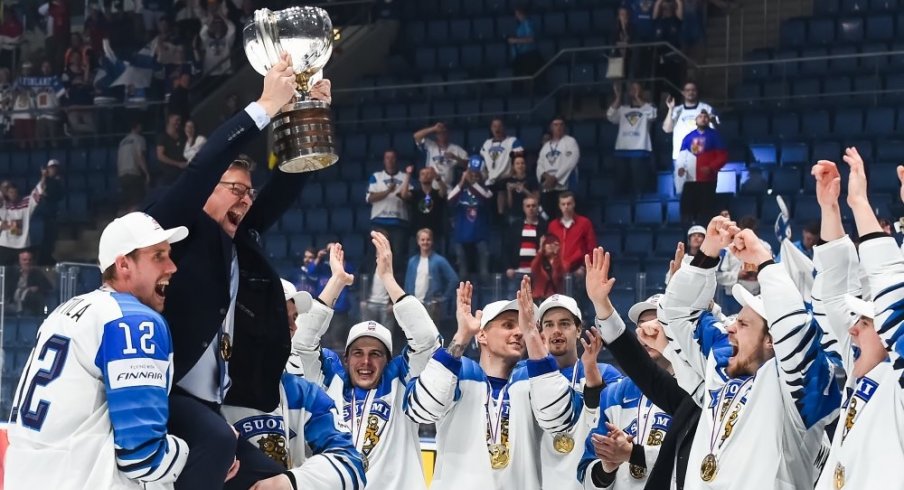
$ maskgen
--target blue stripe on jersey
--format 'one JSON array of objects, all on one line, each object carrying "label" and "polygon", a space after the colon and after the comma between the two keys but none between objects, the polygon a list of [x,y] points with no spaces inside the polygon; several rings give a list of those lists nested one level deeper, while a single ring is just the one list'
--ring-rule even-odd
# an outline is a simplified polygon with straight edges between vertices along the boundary
[{"label": "blue stripe on jersey", "polygon": [[[889,337],[882,336],[887,350],[895,350],[898,343],[904,339],[904,328],[898,328],[904,320],[904,298],[894,303],[884,310],[881,314],[887,311],[891,311],[891,313],[885,320],[876,332],[881,336],[893,328],[897,328],[893,334]],[[879,294],[883,295],[904,286],[904,282],[886,290]]]},{"label": "blue stripe on jersey", "polygon": [[527,370],[530,377],[536,377],[557,371],[558,369],[557,363],[552,355],[547,355],[544,359],[534,360],[529,359],[526,364]]},{"label": "blue stripe on jersey", "polygon": [[694,333],[694,337],[700,347],[704,357],[709,357],[711,350],[728,345],[728,336],[719,327],[721,324],[711,312],[706,311],[701,313]]},{"label": "blue stripe on jersey", "polygon": [[[810,428],[834,412],[841,404],[841,393],[834,381],[834,370],[830,367],[831,362],[821,346],[821,332],[812,322],[812,315],[800,326],[792,329],[792,333],[774,342],[778,344],[792,340],[792,334],[803,328],[808,329],[788,356],[778,361],[787,361],[798,355],[803,354],[801,362],[792,369],[785,369],[780,362],[778,367],[788,374],[799,373],[800,379],[788,382],[792,390],[791,394],[805,427]],[[795,312],[797,314],[806,314],[803,310]]]}]

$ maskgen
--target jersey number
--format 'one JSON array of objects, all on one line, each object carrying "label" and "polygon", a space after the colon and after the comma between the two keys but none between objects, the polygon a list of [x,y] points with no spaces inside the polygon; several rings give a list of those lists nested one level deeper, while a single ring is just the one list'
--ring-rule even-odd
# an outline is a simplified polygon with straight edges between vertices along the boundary
[{"label": "jersey number", "polygon": [[[154,337],[154,323],[147,321],[139,324],[138,328],[141,332],[145,332],[141,336],[139,344],[140,348],[145,354],[150,355],[154,354],[156,349],[155,345],[148,342]],[[124,330],[125,340],[125,349],[123,349],[123,354],[126,355],[136,354],[137,352],[133,345],[130,326],[124,322],[120,322],[118,326]]]},{"label": "jersey number", "polygon": [[44,361],[51,351],[54,355],[53,361],[49,369],[41,369],[36,372],[28,385],[27,391],[20,405],[25,409],[21,414],[22,424],[26,427],[40,431],[48,412],[50,403],[45,400],[40,400],[35,410],[31,410],[33,393],[37,387],[47,386],[61,375],[68,355],[70,339],[59,335],[54,335],[46,341],[41,349],[38,361]]}]

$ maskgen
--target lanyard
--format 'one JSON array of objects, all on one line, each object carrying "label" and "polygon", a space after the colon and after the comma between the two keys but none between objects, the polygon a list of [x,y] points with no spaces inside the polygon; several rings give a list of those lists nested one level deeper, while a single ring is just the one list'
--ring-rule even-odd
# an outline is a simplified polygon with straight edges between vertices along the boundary
[{"label": "lanyard", "polygon": [[[492,387],[487,380],[487,399],[485,405],[489,430],[490,444],[496,444],[499,439],[499,434],[501,427],[502,414],[504,405],[504,399],[508,389],[509,385],[507,384],[501,389],[496,400],[492,399]],[[490,406],[492,402],[493,406],[492,411]]]},{"label": "lanyard", "polygon": [[716,449],[720,450],[726,441],[730,432],[726,427],[727,434],[724,434],[717,448],[716,443],[719,434],[723,432],[723,422],[726,426],[731,420],[732,408],[738,403],[737,409],[738,413],[735,420],[739,419],[742,406],[740,404],[742,399],[746,396],[747,392],[742,391],[750,383],[748,390],[752,389],[752,383],[756,376],[752,376],[742,382],[736,394],[723,414],[718,413],[723,402],[726,394],[729,390],[730,384],[726,385],[721,392],[717,403],[713,410],[713,427],[710,438],[710,454],[715,454]]},{"label": "lanyard", "polygon": [[362,437],[367,427],[367,421],[370,415],[372,405],[375,397],[376,389],[372,389],[368,391],[364,401],[360,415],[356,414],[357,410],[357,405],[356,401],[355,388],[352,388],[351,415],[350,419],[351,429],[354,439],[355,448],[360,453],[362,450],[366,437]]},{"label": "lanyard", "polygon": [[638,404],[637,421],[638,431],[635,440],[638,444],[645,445],[647,428],[649,424],[650,415],[653,410],[654,406],[651,400],[646,399],[646,401],[649,406],[643,422],[643,426],[641,426],[641,415],[644,402],[646,397],[642,394]]}]

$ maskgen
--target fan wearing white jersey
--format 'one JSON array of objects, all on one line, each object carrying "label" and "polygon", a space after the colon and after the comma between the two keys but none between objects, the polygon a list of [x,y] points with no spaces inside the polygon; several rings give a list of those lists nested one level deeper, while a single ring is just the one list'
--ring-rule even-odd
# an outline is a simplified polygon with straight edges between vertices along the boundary
[{"label": "fan wearing white jersey", "polygon": [[[439,121],[435,124],[418,130],[413,135],[416,146],[426,154],[425,167],[431,167],[435,169],[438,177],[449,188],[454,187],[457,182],[455,178],[455,167],[466,169],[468,161],[468,154],[462,147],[449,141],[448,130],[445,124]],[[434,135],[435,139],[429,139],[430,134]]]},{"label": "fan wearing white jersey", "polygon": [[507,136],[503,121],[499,118],[494,118],[491,123],[490,131],[493,137],[487,139],[481,147],[480,154],[484,161],[483,171],[486,185],[492,187],[500,180],[510,174],[512,157],[516,154],[523,155],[524,149],[520,140],[513,136]]},{"label": "fan wearing white jersey", "polygon": [[[524,277],[518,300],[497,301],[472,314],[471,301],[473,288],[469,282],[459,286],[457,301],[458,330],[449,346],[436,352],[419,378],[409,382],[405,413],[418,423],[437,423],[437,459],[431,490],[457,490],[463,488],[487,490],[539,490],[541,486],[539,446],[542,430],[561,430],[572,418],[574,398],[568,382],[558,371],[554,358],[548,355],[536,326],[537,308],[531,301],[529,278]],[[475,337],[480,350],[480,363],[461,357],[465,347]],[[526,343],[529,358],[525,364],[517,366],[523,355]]]},{"label": "fan wearing white jersey", "polygon": [[[863,161],[856,149],[848,148],[844,159],[850,166],[848,198],[860,238],[860,263],[867,274],[869,290],[874,292],[874,304],[849,295],[845,276],[856,261],[853,243],[844,235],[838,201],[840,194],[840,175],[834,162],[820,161],[811,170],[817,181],[817,198],[821,207],[826,244],[815,247],[814,261],[825,269],[825,278],[817,277],[814,287],[814,303],[818,292],[826,304],[826,324],[838,338],[843,362],[848,375],[841,412],[828,459],[815,488],[820,489],[904,488],[904,468],[891,462],[904,460],[904,450],[898,437],[904,430],[904,394],[899,383],[903,371],[888,361],[890,352],[895,359],[901,354],[893,350],[902,335],[901,324],[904,318],[904,259],[894,239],[884,233],[867,198],[867,183]],[[904,167],[897,168],[904,190]]]},{"label": "fan wearing white jersey", "polygon": [[[310,381],[289,372],[287,367],[280,380],[280,403],[275,411],[267,413],[251,408],[223,405],[222,410],[224,417],[232,425],[242,438],[246,439],[268,456],[288,469],[285,473],[257,482],[251,490],[329,490],[337,488],[364,488],[366,482],[362,460],[352,441],[348,425],[344,423],[333,400],[322,388]],[[298,292],[290,282],[282,280],[287,309],[287,324],[290,332],[295,333],[298,313],[306,313],[312,306],[311,295],[305,291]],[[306,457],[306,448],[310,449],[311,458]]]},{"label": "fan wearing white jersey", "polygon": [[38,329],[37,341],[15,391],[8,431],[10,445],[6,454],[5,488],[12,490],[55,489],[141,489],[148,483],[171,488],[187,461],[189,449],[184,441],[167,433],[168,394],[172,384],[172,344],[167,323],[161,315],[167,285],[176,268],[169,256],[171,243],[184,239],[189,233],[185,227],[164,229],[148,215],[135,212],[114,220],[102,231],[98,256],[104,283],[100,289],[73,298],[56,308]]},{"label": "fan wearing white jersey", "polygon": [[[425,308],[415,297],[407,294],[393,277],[392,254],[389,242],[383,234],[372,231],[371,235],[376,251],[376,274],[382,280],[393,303],[393,312],[409,343],[397,357],[391,359],[392,335],[387,328],[374,321],[361,322],[351,328],[347,339],[345,357],[346,368],[341,371],[342,388],[339,392],[340,398],[334,400],[343,411],[345,421],[350,427],[356,449],[361,453],[367,475],[368,488],[381,489],[425,489],[426,485],[421,467],[420,447],[417,424],[405,416],[402,409],[408,380],[420,373],[440,344],[438,331]],[[320,373],[314,373],[319,379],[330,380],[341,367],[324,360]],[[325,330],[324,326],[312,340],[305,340],[306,346],[315,345],[316,350],[302,354],[308,358],[319,356],[319,336]],[[294,338],[312,334],[304,331],[310,325],[302,325]],[[310,372],[307,360],[305,366],[306,377]],[[332,384],[327,392],[337,393]],[[315,310],[325,306],[315,302]]]},{"label": "fan wearing white jersey", "polygon": [[820,346],[820,335],[791,279],[781,265],[773,262],[771,254],[751,230],[739,231],[734,223],[723,217],[716,217],[710,222],[701,250],[690,265],[681,267],[673,277],[660,304],[660,314],[666,317],[666,330],[687,356],[702,349],[693,340],[694,323],[670,317],[670,312],[688,307],[678,302],[682,291],[703,291],[712,295],[715,290],[714,268],[718,261],[719,250],[730,243],[731,252],[746,263],[758,264],[762,298],[755,297],[738,285],[734,294],[743,307],[735,322],[726,328],[733,353],[724,370],[715,368],[711,354],[705,379],[708,391],[690,455],[684,489],[798,489],[811,487],[817,471],[816,463],[826,424],[836,416],[841,399],[834,378],[833,368]]},{"label": "fan wearing white jersey", "polygon": [[710,115],[712,123],[719,124],[719,119],[712,106],[699,100],[698,86],[693,82],[687,82],[683,87],[682,93],[683,103],[677,106],[674,98],[670,96],[666,101],[668,112],[662,124],[663,133],[673,133],[673,150],[672,159],[677,161],[684,138],[697,127],[695,122],[698,115],[704,111]]},{"label": "fan wearing white jersey", "polygon": [[[573,298],[562,295],[552,295],[539,306],[540,333],[550,354],[555,358],[559,371],[571,388],[575,402],[573,406],[574,414],[570,420],[564,420],[565,425],[552,430],[545,430],[542,435],[540,450],[542,482],[543,488],[582,488],[574,479],[574,471],[581,458],[580,450],[574,447],[586,438],[599,416],[600,393],[605,386],[618,382],[623,376],[611,365],[596,362],[603,342],[595,330],[587,330],[587,342],[581,336],[581,313],[577,303]],[[543,399],[543,393],[532,393],[532,405],[539,419],[542,412],[537,400]],[[584,352],[579,361],[577,346],[579,339],[584,347]],[[543,388],[537,383],[537,389]]]}]

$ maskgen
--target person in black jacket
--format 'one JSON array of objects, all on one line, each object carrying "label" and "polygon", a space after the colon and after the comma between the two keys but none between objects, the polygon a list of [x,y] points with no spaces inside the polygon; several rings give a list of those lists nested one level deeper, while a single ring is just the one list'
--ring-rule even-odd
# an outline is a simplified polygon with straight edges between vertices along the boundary
[{"label": "person in black jacket", "polygon": [[[670,488],[674,469],[678,490],[683,489],[689,453],[701,412],[694,398],[683,389],[672,375],[653,361],[634,334],[626,331],[625,324],[614,308],[608,296],[616,280],[609,277],[610,255],[600,247],[592,251],[592,256],[585,256],[587,294],[593,303],[596,311],[596,324],[608,350],[612,353],[622,370],[654,404],[672,416],[671,426],[663,440],[657,460],[649,474],[644,489],[655,490]],[[602,489],[605,479],[602,464],[591,465],[592,479]]]},{"label": "person in black jacket", "polygon": [[[191,236],[172,249],[172,257],[179,269],[165,291],[165,316],[172,328],[174,351],[174,388],[170,397],[170,432],[186,439],[192,452],[175,489],[204,489],[225,488],[248,488],[257,481],[286,471],[246,441],[237,442],[235,433],[219,413],[222,403],[270,412],[279,404],[279,381],[290,352],[291,341],[285,323],[287,312],[280,276],[268,262],[260,244],[260,238],[295,200],[309,174],[276,172],[254,201],[249,162],[235,159],[244,145],[261,133],[277,111],[295,95],[295,79],[290,58],[286,56],[267,73],[261,97],[219,127],[170,188],[146,209],[164,228],[186,226]],[[312,89],[313,97],[329,100],[329,81],[323,81]]]}]

